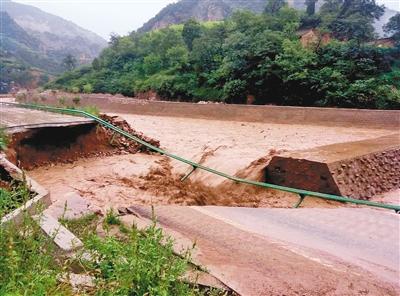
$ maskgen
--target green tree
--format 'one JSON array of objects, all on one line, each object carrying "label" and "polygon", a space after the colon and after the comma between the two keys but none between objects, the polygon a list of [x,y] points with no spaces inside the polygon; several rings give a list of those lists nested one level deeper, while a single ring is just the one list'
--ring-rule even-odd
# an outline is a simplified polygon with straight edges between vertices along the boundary
[{"label": "green tree", "polygon": [[184,25],[183,27],[182,34],[183,39],[189,51],[192,51],[193,45],[193,41],[201,36],[201,27],[199,23],[195,20],[193,19],[189,19]]},{"label": "green tree", "polygon": [[279,12],[279,10],[285,6],[286,4],[285,0],[268,0],[267,3],[266,7],[265,7],[264,11],[266,14],[275,15]]},{"label": "green tree", "polygon": [[355,39],[359,41],[364,41],[372,39],[374,36],[373,22],[381,17],[384,12],[384,7],[376,4],[375,0],[326,0],[321,8],[320,14],[323,21],[323,26],[330,30],[335,38],[343,40]]},{"label": "green tree", "polygon": [[92,65],[93,69],[98,70],[99,70],[101,66],[98,58],[94,58],[92,62]]},{"label": "green tree", "polygon": [[62,63],[64,67],[67,71],[71,71],[76,68],[77,62],[76,58],[73,55],[69,54],[64,58]]},{"label": "green tree", "polygon": [[315,6],[317,1],[318,3],[318,0],[305,0],[306,10],[307,15],[310,16],[314,15],[315,13]]},{"label": "green tree", "polygon": [[397,13],[389,19],[388,23],[384,26],[384,32],[391,35],[395,40],[400,41],[400,13]]}]

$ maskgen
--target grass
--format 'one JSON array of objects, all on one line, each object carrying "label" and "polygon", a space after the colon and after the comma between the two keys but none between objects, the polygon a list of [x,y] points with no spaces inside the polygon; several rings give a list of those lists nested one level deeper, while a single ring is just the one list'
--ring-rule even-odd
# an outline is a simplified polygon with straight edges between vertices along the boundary
[{"label": "grass", "polygon": [[86,106],[80,109],[81,110],[91,114],[95,116],[99,116],[100,114],[100,113],[99,109],[95,106]]},{"label": "grass", "polygon": [[6,188],[0,188],[0,218],[8,214],[22,205],[31,198],[31,193],[24,183],[18,184],[13,183],[15,184],[11,184],[10,189]]},{"label": "grass", "polygon": [[[189,251],[184,257],[179,257],[174,254],[172,246],[173,241],[165,236],[155,223],[143,231],[139,231],[134,227],[128,228],[124,226],[114,212],[109,211],[103,220],[95,215],[88,215],[76,220],[61,220],[61,222],[84,242],[84,247],[77,255],[78,260],[68,260],[60,256],[50,238],[44,235],[33,219],[26,215],[20,226],[10,223],[0,226],[0,295],[130,295],[225,295],[216,290],[209,291],[201,290],[195,285],[190,285],[181,280],[188,267],[190,256]],[[79,272],[91,276],[94,280],[94,287],[80,287],[75,291],[69,283],[59,280],[70,272]],[[106,230],[101,236],[96,233],[99,226]],[[118,230],[117,234],[109,229]]]},{"label": "grass", "polygon": [[4,127],[0,127],[0,151],[5,151],[9,142],[9,137],[7,133],[6,134],[5,129]]},{"label": "grass", "polygon": [[55,247],[50,238],[46,236],[36,223],[26,214],[21,224],[17,225],[11,222],[0,226],[0,295],[72,295],[72,291],[70,287],[57,281],[58,275],[62,273],[65,267],[67,267],[67,261],[61,264],[55,255],[56,253]]}]

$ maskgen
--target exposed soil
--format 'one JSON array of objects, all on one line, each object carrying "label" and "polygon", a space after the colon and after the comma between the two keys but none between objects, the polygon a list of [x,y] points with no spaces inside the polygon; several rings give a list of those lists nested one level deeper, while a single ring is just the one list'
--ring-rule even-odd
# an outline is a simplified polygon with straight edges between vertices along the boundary
[{"label": "exposed soil", "polygon": [[[107,156],[115,154],[120,154],[135,153],[141,151],[146,152],[147,148],[139,144],[114,133],[110,130],[95,124],[82,124],[82,125],[59,127],[48,127],[28,130],[12,134],[10,143],[6,153],[9,160],[25,169],[31,169],[40,166],[49,165],[53,165],[57,163],[71,163],[80,158],[95,156]],[[158,147],[159,142],[146,136],[132,129],[126,121],[119,117],[113,116],[101,115],[103,119],[140,138]]]}]

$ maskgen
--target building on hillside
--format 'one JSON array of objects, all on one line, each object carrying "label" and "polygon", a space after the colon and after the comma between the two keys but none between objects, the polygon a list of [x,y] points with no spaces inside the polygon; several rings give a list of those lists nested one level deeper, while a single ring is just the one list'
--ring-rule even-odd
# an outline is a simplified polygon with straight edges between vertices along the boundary
[{"label": "building on hillside", "polygon": [[332,38],[330,34],[331,33],[322,33],[318,30],[314,28],[310,29],[306,29],[298,30],[296,33],[299,37],[301,43],[303,47],[317,46],[324,45],[330,42]]},{"label": "building on hillside", "polygon": [[396,43],[396,41],[391,37],[387,38],[382,38],[374,40],[370,42],[367,43],[370,45],[374,45],[380,47],[392,48],[395,47]]}]

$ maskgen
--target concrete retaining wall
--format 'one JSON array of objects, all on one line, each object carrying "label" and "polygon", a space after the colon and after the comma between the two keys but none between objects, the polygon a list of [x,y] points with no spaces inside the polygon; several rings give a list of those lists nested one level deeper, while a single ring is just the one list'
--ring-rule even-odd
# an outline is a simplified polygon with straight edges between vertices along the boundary
[{"label": "concrete retaining wall", "polygon": [[36,194],[32,199],[28,200],[25,204],[8,214],[1,218],[0,225],[7,222],[12,221],[18,224],[22,222],[24,213],[27,212],[32,215],[37,213],[39,209],[41,210],[47,208],[51,203],[50,195],[49,192],[35,181],[27,176],[25,175],[23,178],[23,172],[17,167],[6,159],[4,155],[0,155],[0,166],[2,167],[10,174],[13,179],[20,180],[25,179],[31,191]]},{"label": "concrete retaining wall", "polygon": [[367,140],[345,143],[341,143],[318,147],[306,150],[289,152],[285,154],[273,157],[271,161],[266,168],[265,175],[265,181],[270,183],[324,193],[347,196],[359,199],[368,199],[374,196],[400,187],[400,139],[398,133],[387,136]]},{"label": "concrete retaining wall", "polygon": [[[343,126],[380,128],[391,129],[400,128],[400,111],[394,110],[370,110],[327,108],[301,107],[273,106],[238,105],[222,104],[198,104],[177,102],[144,101],[131,98],[124,98],[101,95],[86,95],[82,94],[80,105],[97,105],[101,111],[106,112],[124,113],[146,115],[181,117],[235,121],[263,122],[270,123],[297,124],[304,124],[330,126]],[[59,103],[57,98],[48,98],[45,103],[56,105]],[[71,95],[65,105],[73,105],[72,98],[77,95]]]}]

